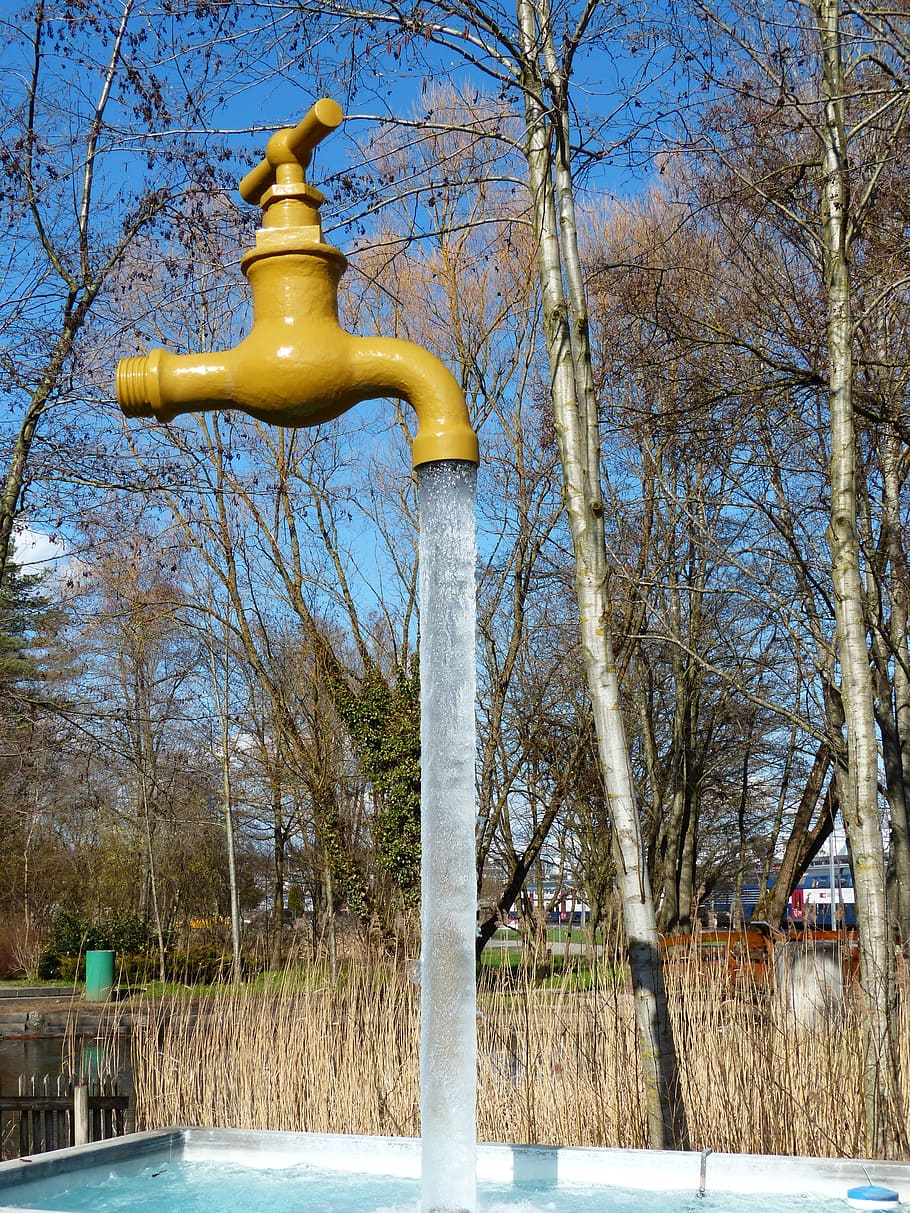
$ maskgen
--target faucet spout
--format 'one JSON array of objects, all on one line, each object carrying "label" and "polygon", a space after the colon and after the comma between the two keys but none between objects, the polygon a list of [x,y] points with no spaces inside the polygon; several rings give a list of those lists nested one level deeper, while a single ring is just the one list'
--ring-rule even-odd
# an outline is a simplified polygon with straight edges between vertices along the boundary
[{"label": "faucet spout", "polygon": [[253,324],[249,335],[229,351],[183,355],[156,348],[146,356],[121,359],[117,369],[117,398],[126,416],[153,416],[164,422],[186,413],[236,408],[264,422],[293,427],[313,426],[333,419],[363,400],[388,396],[406,400],[415,410],[418,425],[412,448],[413,466],[441,460],[479,461],[478,443],[460,387],[448,369],[426,349],[406,341],[389,338],[359,338],[342,329],[338,317],[337,287],[347,262],[341,252],[323,241],[319,212],[323,196],[303,179],[315,143],[341,121],[341,110],[324,98],[298,126],[271,137],[267,157],[241,184],[243,194],[263,206],[263,225],[257,233],[255,247],[244,254],[240,263],[253,291]]},{"label": "faucet spout", "polygon": [[466,461],[475,464],[479,462],[478,438],[471,425],[463,392],[448,368],[428,350],[411,342],[390,338],[355,338],[354,363],[357,376],[362,378],[365,393],[362,399],[384,396],[405,400],[413,409],[417,417],[418,427],[412,442],[412,461],[415,468],[423,464],[446,459]]}]

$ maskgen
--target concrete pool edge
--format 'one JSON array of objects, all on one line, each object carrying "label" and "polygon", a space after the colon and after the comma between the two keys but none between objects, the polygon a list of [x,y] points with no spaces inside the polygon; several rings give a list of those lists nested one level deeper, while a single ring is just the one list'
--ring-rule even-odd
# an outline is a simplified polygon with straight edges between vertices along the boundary
[{"label": "concrete pool edge", "polygon": [[[574,1147],[532,1147],[489,1143],[478,1145],[478,1179],[482,1183],[614,1186],[654,1191],[827,1196],[845,1199],[848,1188],[872,1182],[897,1190],[902,1203],[910,1202],[910,1163],[846,1159],[823,1159],[783,1156]],[[402,1178],[419,1178],[420,1148],[419,1139],[254,1130],[175,1127],[131,1134],[105,1142],[72,1147],[20,1160],[0,1162],[0,1197],[20,1183],[78,1172],[89,1166],[109,1166],[168,1151],[194,1161],[234,1161],[257,1169],[306,1163],[326,1170]],[[0,1213],[23,1213],[23,1208],[0,1203]]]}]

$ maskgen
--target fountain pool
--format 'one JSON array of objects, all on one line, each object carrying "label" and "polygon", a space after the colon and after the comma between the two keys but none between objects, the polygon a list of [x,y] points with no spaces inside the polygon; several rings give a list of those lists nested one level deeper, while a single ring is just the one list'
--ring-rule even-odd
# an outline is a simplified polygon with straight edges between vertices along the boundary
[{"label": "fountain pool", "polygon": [[[0,1164],[0,1213],[80,1213],[103,1208],[106,1213],[334,1213],[416,1213],[420,1203],[420,1142],[410,1139],[235,1130],[173,1129],[145,1133]],[[870,1180],[894,1189],[904,1201],[910,1200],[910,1164],[608,1149],[522,1147],[483,1144],[477,1148],[478,1213],[823,1213],[847,1208],[847,1191]]]}]

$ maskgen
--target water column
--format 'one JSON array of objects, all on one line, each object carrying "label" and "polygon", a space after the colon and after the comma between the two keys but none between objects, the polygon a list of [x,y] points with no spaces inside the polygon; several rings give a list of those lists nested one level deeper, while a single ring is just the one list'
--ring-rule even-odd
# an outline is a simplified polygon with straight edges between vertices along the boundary
[{"label": "water column", "polygon": [[476,1198],[476,989],[475,980],[476,892],[475,849],[475,579],[476,547],[474,514],[475,466],[466,462],[445,459],[418,467],[420,526],[419,558],[422,800],[421,1023],[420,1043],[422,1167],[422,1213],[474,1213]]}]

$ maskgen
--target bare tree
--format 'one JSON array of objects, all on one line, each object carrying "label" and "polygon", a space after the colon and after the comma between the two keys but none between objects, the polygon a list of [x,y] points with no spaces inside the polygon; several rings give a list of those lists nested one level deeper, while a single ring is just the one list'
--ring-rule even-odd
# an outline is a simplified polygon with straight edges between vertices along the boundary
[{"label": "bare tree", "polygon": [[[81,479],[92,478],[105,444],[97,439],[98,413],[85,415],[86,386],[104,359],[110,325],[90,322],[133,245],[166,228],[168,208],[177,197],[185,199],[213,170],[209,156],[218,157],[216,142],[210,135],[205,146],[191,134],[209,89],[223,89],[232,41],[218,41],[219,5],[201,5],[193,15],[153,18],[141,0],[113,0],[65,17],[41,0],[18,14],[7,11],[2,20],[4,47],[0,60],[5,100],[0,163],[6,219],[3,304],[0,314],[3,370],[11,419],[3,443],[3,477],[0,495],[0,574],[9,557],[11,533],[28,487],[59,476],[61,468],[81,467]],[[219,84],[208,72],[220,57]],[[58,514],[68,503],[58,495]]]},{"label": "bare tree", "polygon": [[[805,300],[814,292],[822,324],[808,322],[820,343],[797,377],[821,407],[814,428],[827,455],[825,535],[828,551],[825,574],[804,556],[797,576],[808,590],[804,602],[826,598],[835,633],[828,635],[825,617],[806,617],[815,631],[829,746],[836,764],[837,791],[854,862],[863,987],[868,1005],[864,1081],[867,1147],[873,1154],[900,1148],[906,1137],[889,1022],[894,1002],[893,932],[885,896],[884,859],[878,789],[879,761],[866,601],[868,581],[862,543],[863,419],[859,404],[856,357],[863,330],[876,323],[876,301],[906,291],[905,273],[872,286],[864,271],[862,247],[876,232],[879,205],[906,171],[905,146],[910,97],[905,70],[905,43],[876,6],[821,0],[810,6],[782,3],[769,22],[767,9],[739,2],[722,10],[703,2],[692,6],[703,33],[690,24],[682,32],[687,60],[710,88],[713,103],[699,130],[699,148],[710,153],[727,200],[749,198],[759,226],[779,245],[775,261]],[[782,349],[768,341],[753,343],[750,354],[782,383],[788,366],[798,368],[791,339]],[[774,491],[788,510],[785,475]],[[780,444],[769,417],[768,446]],[[795,318],[792,289],[786,314]],[[754,140],[743,140],[744,127],[754,134]]]}]

